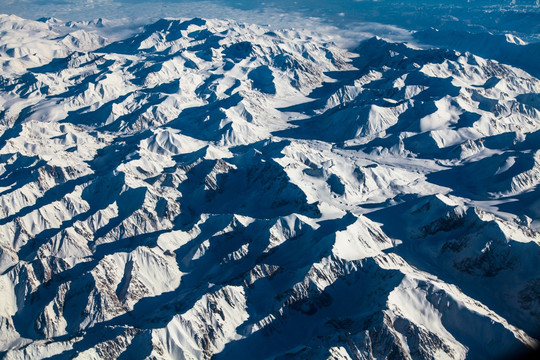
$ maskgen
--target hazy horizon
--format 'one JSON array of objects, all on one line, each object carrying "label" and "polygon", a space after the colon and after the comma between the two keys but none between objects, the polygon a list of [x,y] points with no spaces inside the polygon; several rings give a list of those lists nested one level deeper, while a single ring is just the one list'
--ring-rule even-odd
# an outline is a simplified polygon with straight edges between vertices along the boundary
[{"label": "hazy horizon", "polygon": [[[527,16],[527,23],[540,23],[540,8],[537,0],[496,0],[456,0],[445,2],[431,0],[411,1],[386,0],[294,1],[279,0],[254,2],[245,0],[207,0],[203,1],[185,0],[162,0],[158,2],[143,0],[130,1],[124,0],[99,0],[95,1],[77,0],[72,1],[8,0],[0,4],[0,13],[11,14],[34,20],[44,17],[55,17],[65,21],[76,21],[103,18],[113,20],[119,19],[136,24],[140,24],[166,17],[181,18],[198,17],[228,19],[282,28],[290,27],[307,28],[316,28],[320,26],[333,26],[342,29],[353,29],[363,23],[374,22],[410,30],[418,30],[431,27],[469,28],[499,32],[511,32],[516,34],[537,37],[540,32],[539,26],[532,26],[523,27],[524,22],[518,20]],[[487,7],[490,13],[484,12]]]}]

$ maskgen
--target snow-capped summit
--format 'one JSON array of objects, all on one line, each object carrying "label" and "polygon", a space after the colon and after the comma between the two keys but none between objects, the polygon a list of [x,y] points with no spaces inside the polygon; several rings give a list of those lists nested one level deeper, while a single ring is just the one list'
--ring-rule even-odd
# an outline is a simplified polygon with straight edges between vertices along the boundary
[{"label": "snow-capped summit", "polygon": [[[7,359],[40,358],[130,358],[173,359],[212,358],[451,359],[504,357],[539,346],[540,320],[540,202],[538,187],[540,183],[540,81],[527,71],[474,53],[447,48],[420,48],[375,37],[361,42],[355,49],[343,49],[315,32],[273,29],[229,21],[198,19],[162,19],[121,40],[108,38],[100,29],[113,25],[103,20],[65,24],[56,19],[26,20],[11,16],[0,17],[0,250],[0,354]],[[507,45],[528,47],[520,38],[508,38]]]}]

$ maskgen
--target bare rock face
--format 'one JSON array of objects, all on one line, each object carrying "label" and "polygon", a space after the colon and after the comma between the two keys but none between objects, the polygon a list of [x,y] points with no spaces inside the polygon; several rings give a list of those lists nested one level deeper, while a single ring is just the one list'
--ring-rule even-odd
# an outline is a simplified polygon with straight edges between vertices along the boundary
[{"label": "bare rock face", "polygon": [[540,199],[539,105],[540,81],[523,70],[472,54],[433,48],[421,49],[376,38],[362,41],[356,49],[343,49],[314,33],[293,30],[271,31],[264,27],[214,20],[161,20],[116,43],[88,29],[80,30],[59,22],[36,22],[14,17],[0,16],[0,64],[0,354],[7,359],[39,358],[260,359],[451,359],[503,357],[537,347],[540,330]]}]

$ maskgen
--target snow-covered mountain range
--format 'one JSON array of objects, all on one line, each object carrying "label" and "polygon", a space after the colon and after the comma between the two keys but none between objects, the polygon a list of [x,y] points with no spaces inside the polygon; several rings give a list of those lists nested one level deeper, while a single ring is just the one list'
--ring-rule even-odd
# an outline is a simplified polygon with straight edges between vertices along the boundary
[{"label": "snow-covered mountain range", "polygon": [[467,52],[467,42],[432,31],[416,32],[415,39],[447,48],[415,46],[374,37],[349,50],[335,45],[329,36],[301,30],[279,30],[229,21],[198,19],[162,19],[123,39],[105,36],[98,29],[114,26],[103,20],[65,23],[52,18],[35,21],[0,15],[0,355],[7,359],[138,359],[480,359],[505,358],[540,346],[540,85],[538,65],[530,58],[513,59],[506,51],[520,46],[535,58],[539,48],[514,36],[485,38],[480,54]]}]

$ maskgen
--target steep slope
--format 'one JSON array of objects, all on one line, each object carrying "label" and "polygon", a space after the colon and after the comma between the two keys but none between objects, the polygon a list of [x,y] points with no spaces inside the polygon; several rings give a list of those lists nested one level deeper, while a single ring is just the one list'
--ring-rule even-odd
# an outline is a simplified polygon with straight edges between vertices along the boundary
[{"label": "steep slope", "polygon": [[[538,185],[540,181],[538,79],[519,69],[471,54],[441,49],[419,49],[373,37],[352,50],[341,49],[322,35],[294,30],[275,31],[264,27],[214,20],[161,20],[118,42],[102,38],[78,25],[60,37],[48,23],[3,16],[1,21],[0,56],[4,69],[0,84],[0,287],[4,301],[0,306],[0,352],[6,359],[33,358],[233,358],[434,359],[495,358],[538,347],[540,271],[536,265],[540,256]],[[84,26],[108,26],[100,21]],[[55,29],[72,26],[55,22]]]}]

